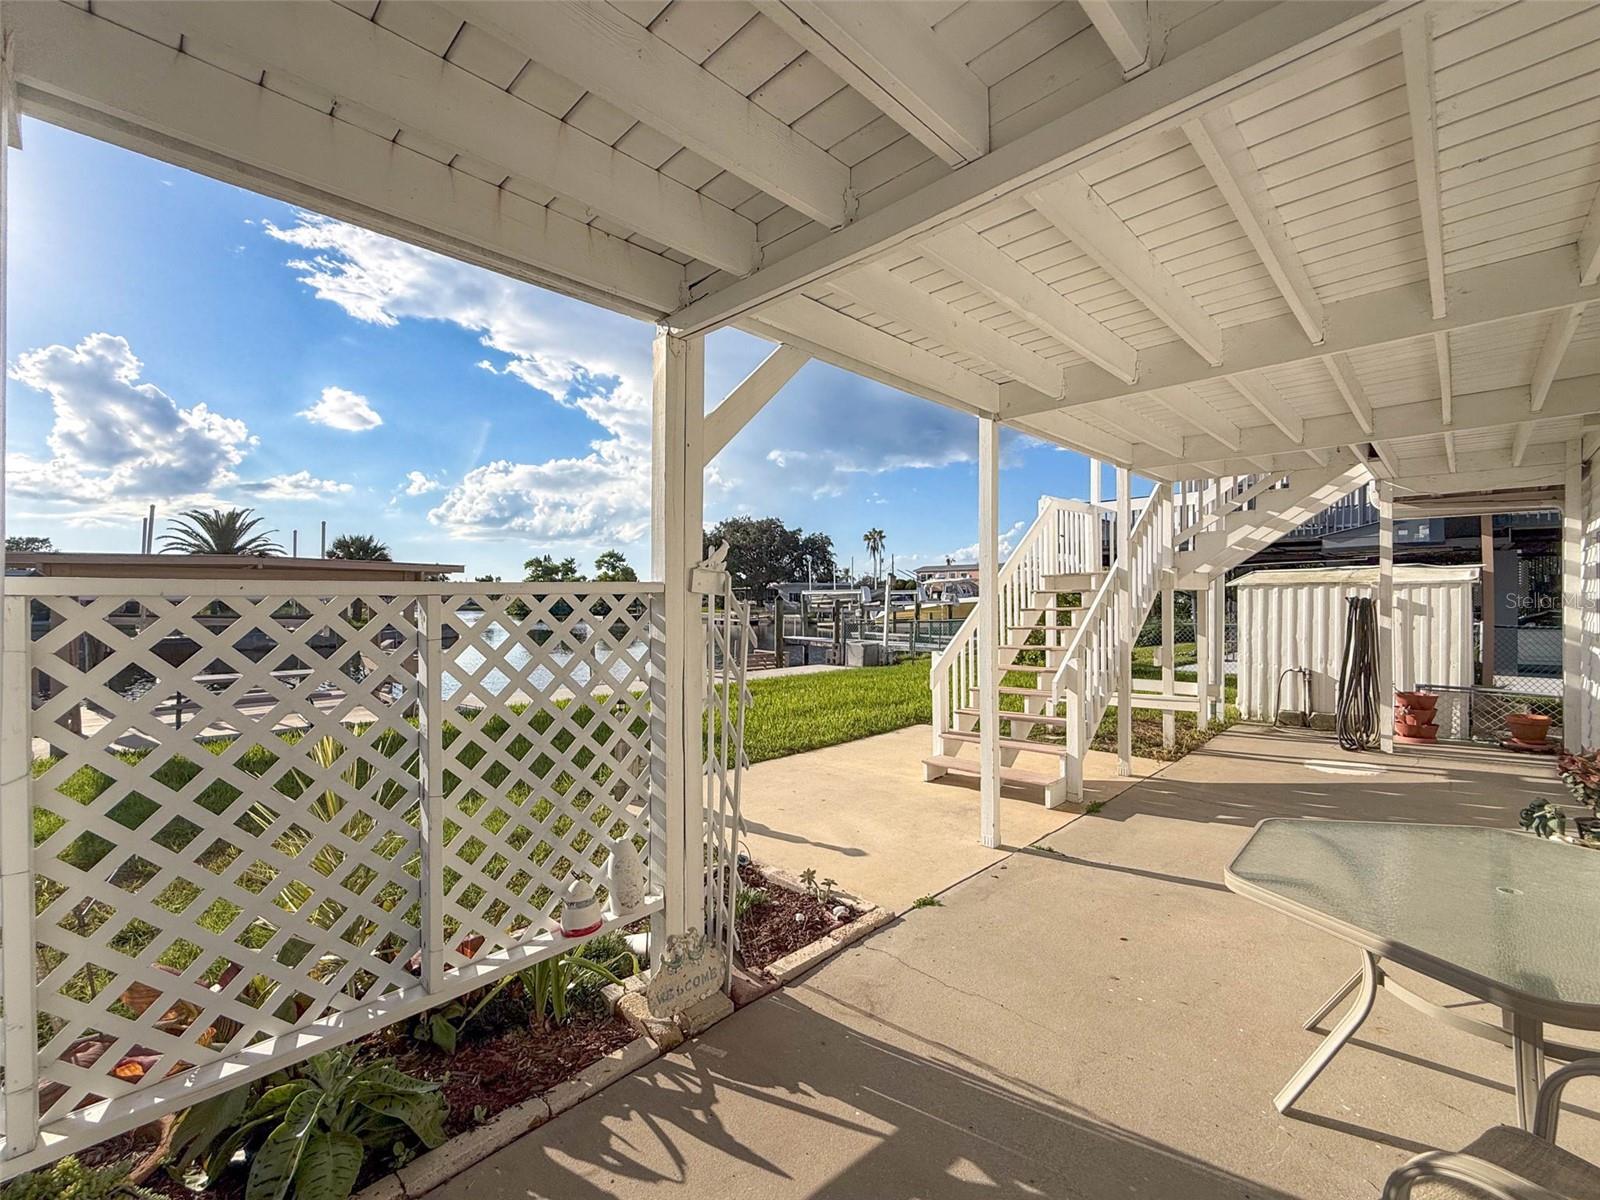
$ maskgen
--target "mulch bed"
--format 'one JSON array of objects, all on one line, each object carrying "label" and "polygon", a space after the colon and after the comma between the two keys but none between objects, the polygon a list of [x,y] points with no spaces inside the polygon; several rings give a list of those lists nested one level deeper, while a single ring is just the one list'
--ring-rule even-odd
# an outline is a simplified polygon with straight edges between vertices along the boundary
[{"label": "mulch bed", "polygon": [[[768,897],[768,902],[752,909],[736,924],[741,961],[748,970],[759,971],[781,958],[828,935],[832,931],[856,919],[861,914],[855,907],[837,898],[827,905],[812,895],[795,891],[771,881],[752,863],[739,866],[740,880],[745,887],[764,889]],[[843,906],[848,912],[842,920],[833,915],[832,908]]]},{"label": "mulch bed", "polygon": [[[567,1025],[554,1030],[510,1029],[484,1041],[467,1041],[452,1056],[423,1046],[397,1055],[395,1066],[415,1077],[439,1081],[450,1110],[446,1123],[447,1132],[453,1136],[498,1113],[555,1086],[587,1066],[630,1043],[636,1035],[622,1019],[604,1014],[578,1016]],[[474,1120],[474,1109],[481,1106],[478,1120]]]},{"label": "mulch bed", "polygon": [[[627,1045],[636,1035],[622,1019],[603,1013],[576,1015],[566,1026],[553,1030],[515,1026],[503,1028],[489,1037],[464,1040],[453,1056],[397,1035],[375,1048],[392,1057],[397,1068],[415,1077],[438,1081],[449,1108],[445,1130],[453,1137],[522,1102],[548,1090],[594,1062]],[[238,1200],[245,1194],[245,1172],[230,1172],[204,1193],[195,1193],[159,1169],[141,1185],[160,1196],[180,1200],[193,1200],[198,1194],[209,1200]],[[154,1145],[150,1137],[132,1132],[84,1151],[79,1158],[94,1165],[140,1161]],[[358,1189],[388,1172],[387,1155],[372,1155],[363,1170]],[[404,1034],[410,1023],[403,1022],[394,1027],[395,1034]]]}]

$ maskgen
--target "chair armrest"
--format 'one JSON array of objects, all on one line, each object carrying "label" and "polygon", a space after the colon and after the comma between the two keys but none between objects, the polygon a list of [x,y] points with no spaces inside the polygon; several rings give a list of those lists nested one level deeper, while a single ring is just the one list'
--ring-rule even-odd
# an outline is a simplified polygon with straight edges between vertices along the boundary
[{"label": "chair armrest", "polygon": [[1541,1186],[1485,1160],[1459,1152],[1434,1151],[1416,1156],[1390,1175],[1382,1194],[1383,1200],[1409,1200],[1414,1184],[1424,1181],[1439,1181],[1460,1183],[1493,1200],[1569,1200]]},{"label": "chair armrest", "polygon": [[1600,1077],[1600,1057],[1576,1061],[1550,1074],[1541,1087],[1537,1099],[1533,1130],[1534,1135],[1555,1143],[1561,1097],[1566,1085],[1576,1078],[1589,1076]]}]

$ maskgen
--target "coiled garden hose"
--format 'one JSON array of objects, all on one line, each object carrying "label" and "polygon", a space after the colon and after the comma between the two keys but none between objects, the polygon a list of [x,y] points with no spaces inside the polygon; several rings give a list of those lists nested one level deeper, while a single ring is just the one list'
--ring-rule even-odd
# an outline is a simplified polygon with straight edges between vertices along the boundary
[{"label": "coiled garden hose", "polygon": [[1336,726],[1339,744],[1346,751],[1370,750],[1378,741],[1381,698],[1379,692],[1378,669],[1378,633],[1375,601],[1369,597],[1351,597],[1348,601],[1344,651],[1337,695]]}]

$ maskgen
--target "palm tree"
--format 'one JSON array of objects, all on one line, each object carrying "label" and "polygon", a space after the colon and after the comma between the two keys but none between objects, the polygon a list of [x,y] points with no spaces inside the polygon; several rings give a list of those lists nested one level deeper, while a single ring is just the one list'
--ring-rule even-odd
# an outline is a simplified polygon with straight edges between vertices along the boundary
[{"label": "palm tree", "polygon": [[332,559],[370,561],[391,561],[390,548],[373,534],[341,534],[333,539],[325,557]]},{"label": "palm tree", "polygon": [[264,557],[282,553],[282,547],[270,538],[276,530],[256,531],[264,519],[254,515],[254,509],[205,510],[196,508],[182,513],[171,522],[171,531],[163,535],[163,552]]},{"label": "palm tree", "polygon": [[863,539],[873,563],[873,575],[875,582],[879,575],[886,539],[884,532],[878,528],[871,528],[863,535]]}]

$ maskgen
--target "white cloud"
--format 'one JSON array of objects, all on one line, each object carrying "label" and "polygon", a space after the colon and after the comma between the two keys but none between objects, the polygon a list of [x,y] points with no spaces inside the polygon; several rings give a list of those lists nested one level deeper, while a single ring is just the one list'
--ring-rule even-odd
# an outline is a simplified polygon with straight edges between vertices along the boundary
[{"label": "white cloud", "polygon": [[54,419],[47,440],[52,457],[47,461],[24,454],[11,455],[9,485],[16,493],[56,501],[84,516],[84,509],[119,514],[135,510],[138,499],[194,502],[236,482],[235,469],[256,441],[243,421],[222,416],[201,403],[185,409],[152,383],[141,381],[142,365],[125,338],[107,333],[94,333],[72,347],[53,345],[22,353],[9,370],[10,377],[51,397]]},{"label": "white cloud", "polygon": [[[1001,562],[1008,559],[1015,548],[1017,542],[1028,527],[1030,521],[1020,520],[1000,535],[999,544]],[[926,560],[931,563],[941,562],[948,558],[955,562],[976,562],[978,555],[978,543],[971,544],[931,556]]]},{"label": "white cloud", "polygon": [[[635,542],[648,531],[650,408],[647,387],[649,332],[642,324],[562,300],[518,282],[325,218],[303,213],[292,227],[265,226],[269,235],[310,254],[289,263],[317,296],[337,304],[356,320],[390,327],[405,319],[445,320],[478,333],[485,347],[504,356],[500,365],[487,359],[477,365],[522,382],[594,421],[602,431],[585,453],[530,463],[500,459],[475,467],[442,496],[429,518],[459,537],[515,537],[554,542]],[[432,490],[408,474],[407,495]]]},{"label": "white cloud", "polygon": [[440,480],[432,478],[417,470],[412,470],[407,473],[407,482],[404,488],[405,494],[409,496],[418,496],[441,490],[444,485]]},{"label": "white cloud", "polygon": [[315,478],[309,471],[301,470],[290,474],[281,474],[259,481],[239,484],[239,490],[259,498],[292,501],[306,501],[320,499],[332,495],[351,492],[353,486],[349,483]]},{"label": "white cloud", "polygon": [[384,420],[364,396],[336,386],[322,388],[320,399],[309,408],[302,410],[297,414],[310,422],[349,432],[362,432],[381,426]]}]

